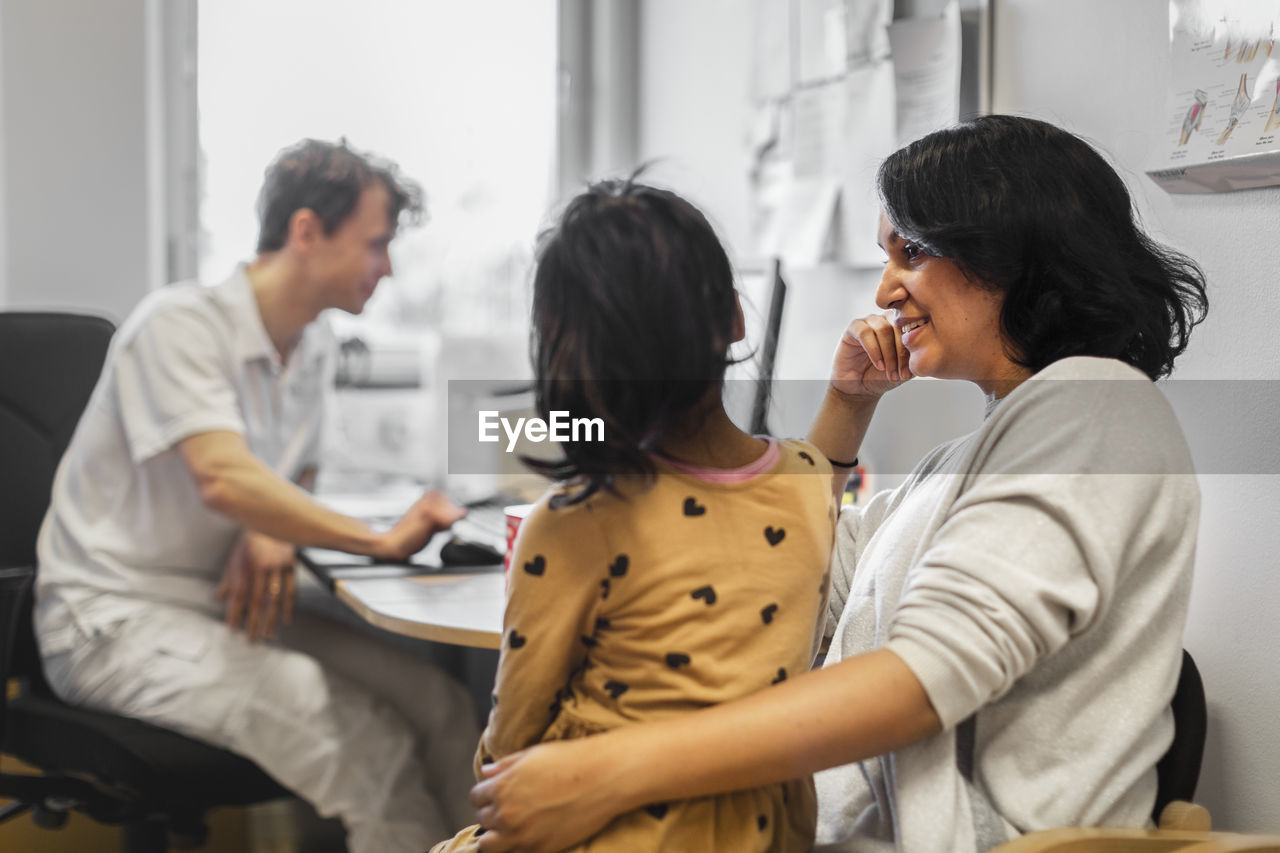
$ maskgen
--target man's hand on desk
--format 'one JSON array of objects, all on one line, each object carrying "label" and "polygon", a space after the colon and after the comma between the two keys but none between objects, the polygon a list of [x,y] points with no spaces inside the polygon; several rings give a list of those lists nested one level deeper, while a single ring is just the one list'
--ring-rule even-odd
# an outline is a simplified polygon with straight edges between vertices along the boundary
[{"label": "man's hand on desk", "polygon": [[466,510],[458,506],[441,493],[434,491],[429,491],[416,501],[394,526],[383,534],[381,543],[376,553],[370,554],[376,559],[392,562],[403,561],[424,548],[435,533],[446,529],[466,515]]},{"label": "man's hand on desk", "polygon": [[278,624],[291,622],[295,592],[294,565],[296,548],[292,545],[252,531],[245,531],[231,554],[216,594],[221,599],[226,599],[226,622],[234,631],[244,626],[250,641],[269,638]]}]

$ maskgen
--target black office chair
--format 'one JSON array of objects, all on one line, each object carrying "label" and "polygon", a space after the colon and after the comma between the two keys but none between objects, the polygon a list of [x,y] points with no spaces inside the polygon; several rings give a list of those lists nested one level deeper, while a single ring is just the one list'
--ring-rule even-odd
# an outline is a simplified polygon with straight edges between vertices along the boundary
[{"label": "black office chair", "polygon": [[0,313],[0,480],[0,688],[15,679],[16,695],[0,689],[0,750],[44,772],[41,776],[0,773],[0,795],[14,801],[0,809],[0,823],[30,809],[38,825],[54,829],[64,824],[70,810],[80,811],[101,822],[125,826],[126,849],[133,853],[150,853],[201,846],[207,833],[203,816],[212,807],[248,805],[291,795],[249,760],[231,753],[133,719],[71,706],[57,699],[44,678],[31,624],[36,537],[49,500],[54,472],[99,375],[114,327],[106,320],[88,316],[46,313]]},{"label": "black office chair", "polygon": [[[1184,648],[1179,679],[1172,702],[1175,730],[1173,742],[1157,764],[1158,790],[1152,817],[1160,827],[1182,818],[1163,814],[1170,804],[1190,804],[1193,799],[1200,773],[1207,728],[1207,709],[1202,679],[1191,655]],[[1202,818],[1207,822],[1208,816],[1205,811]]]}]

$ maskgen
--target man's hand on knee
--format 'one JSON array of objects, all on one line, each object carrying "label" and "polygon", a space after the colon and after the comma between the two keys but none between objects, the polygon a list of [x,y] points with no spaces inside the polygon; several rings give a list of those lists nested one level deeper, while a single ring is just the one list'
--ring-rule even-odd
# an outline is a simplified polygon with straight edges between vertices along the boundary
[{"label": "man's hand on knee", "polygon": [[234,631],[244,627],[251,642],[270,637],[278,624],[291,622],[295,592],[294,565],[296,549],[292,545],[252,531],[245,531],[233,550],[215,595],[226,601],[226,622]]}]

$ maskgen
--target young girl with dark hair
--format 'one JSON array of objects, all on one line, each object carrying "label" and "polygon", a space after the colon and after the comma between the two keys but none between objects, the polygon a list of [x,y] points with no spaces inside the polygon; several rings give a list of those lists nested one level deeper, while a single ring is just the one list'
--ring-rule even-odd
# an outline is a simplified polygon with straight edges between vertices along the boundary
[{"label": "young girl with dark hair", "polygon": [[1206,308],[1203,276],[1192,261],[1149,240],[1136,225],[1129,193],[1108,163],[1077,136],[1033,119],[993,115],[927,136],[890,156],[878,173],[883,210],[878,239],[888,258],[875,297],[883,312],[852,321],[837,346],[828,393],[809,437],[834,463],[854,458],[881,396],[915,375],[973,381],[988,397],[986,416],[974,432],[928,453],[903,485],[841,512],[831,570],[830,649],[824,668],[792,677],[776,688],[681,717],[612,731],[581,742],[538,746],[498,762],[473,791],[486,851],[558,851],[637,803],[703,796],[818,771],[818,851],[981,852],[1031,830],[1070,825],[1139,826],[1149,824],[1157,796],[1156,764],[1174,736],[1170,702],[1177,681],[1196,541],[1199,495],[1188,447],[1170,407],[1151,380],[1168,372]]},{"label": "young girl with dark hair", "polygon": [[[567,442],[562,460],[541,466],[559,481],[523,522],[512,559],[503,644],[492,713],[477,753],[478,767],[540,742],[581,738],[648,720],[665,719],[766,689],[810,668],[820,638],[835,513],[831,467],[812,444],[751,436],[732,424],[720,399],[729,346],[744,334],[727,255],[700,211],[670,192],[627,181],[600,183],[574,200],[542,244],[534,281],[533,348],[539,413],[546,419],[556,411],[603,421],[603,440]],[[812,844],[816,806],[811,778],[799,772],[792,778],[697,800],[653,801],[619,816],[589,839],[591,851],[807,851]],[[478,827],[436,847],[437,852],[478,849]]]}]

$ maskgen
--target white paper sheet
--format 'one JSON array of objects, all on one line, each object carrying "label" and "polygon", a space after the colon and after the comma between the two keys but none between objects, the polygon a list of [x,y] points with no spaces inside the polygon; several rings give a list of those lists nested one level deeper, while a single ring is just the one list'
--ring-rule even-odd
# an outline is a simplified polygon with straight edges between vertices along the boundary
[{"label": "white paper sheet", "polygon": [[888,58],[890,50],[888,31],[893,15],[893,0],[845,0],[846,43],[849,67],[857,67]]},{"label": "white paper sheet", "polygon": [[835,214],[840,187],[836,179],[828,175],[796,179],[789,190],[784,218],[787,228],[778,254],[786,266],[793,268],[813,267],[833,259],[835,232]]},{"label": "white paper sheet", "polygon": [[752,97],[757,102],[784,97],[792,90],[791,12],[789,0],[754,0],[753,36],[754,48],[752,56]]},{"label": "white paper sheet", "polygon": [[845,72],[848,53],[845,8],[845,0],[795,0],[797,7],[798,38],[794,42],[798,55],[798,85],[837,78]]},{"label": "white paper sheet", "polygon": [[779,257],[790,268],[809,268],[832,259],[835,230],[835,213],[839,187],[838,179],[815,176],[798,178],[793,174],[790,160],[778,160],[765,165],[757,185],[757,245],[762,257]]},{"label": "white paper sheet", "polygon": [[839,213],[839,237],[835,251],[840,261],[853,267],[876,267],[883,261],[883,254],[875,242],[880,206],[874,183],[875,172],[885,157],[897,149],[895,124],[892,118],[895,108],[895,83],[892,63],[883,61],[850,72],[845,81],[846,109],[844,159],[841,181]]},{"label": "white paper sheet", "polygon": [[794,172],[797,177],[835,177],[841,173],[845,146],[847,96],[845,82],[839,81],[818,85],[796,91],[792,100]]},{"label": "white paper sheet", "polygon": [[950,0],[942,14],[896,21],[888,28],[896,84],[897,141],[900,146],[938,129],[958,122],[961,60],[961,38],[959,9],[956,0]]}]

